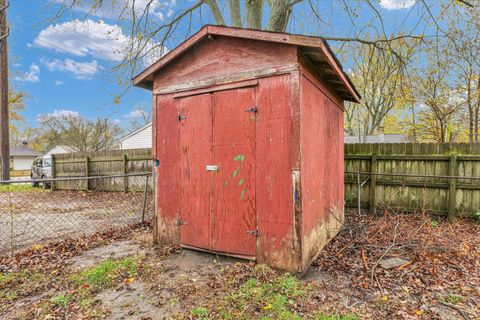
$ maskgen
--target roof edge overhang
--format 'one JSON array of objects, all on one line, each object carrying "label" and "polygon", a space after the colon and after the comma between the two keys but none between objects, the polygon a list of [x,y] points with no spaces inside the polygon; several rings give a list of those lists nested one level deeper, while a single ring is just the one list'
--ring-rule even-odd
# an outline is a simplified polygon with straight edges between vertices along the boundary
[{"label": "roof edge overhang", "polygon": [[151,90],[153,89],[153,74],[168,64],[184,52],[192,47],[206,37],[215,36],[221,36],[246,39],[284,44],[307,48],[315,48],[323,54],[331,69],[335,72],[348,95],[344,99],[348,101],[359,102],[361,97],[352,82],[344,71],[340,63],[326,41],[320,37],[307,36],[248,29],[209,25],[205,25],[195,34],[148,67],[132,79],[133,85],[139,87]]}]

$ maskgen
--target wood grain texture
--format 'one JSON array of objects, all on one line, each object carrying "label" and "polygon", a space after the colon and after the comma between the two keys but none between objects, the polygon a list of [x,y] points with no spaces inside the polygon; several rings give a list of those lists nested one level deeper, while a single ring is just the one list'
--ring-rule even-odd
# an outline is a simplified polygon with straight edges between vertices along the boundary
[{"label": "wood grain texture", "polygon": [[156,100],[156,112],[155,116],[158,123],[155,127],[154,140],[157,141],[154,158],[159,160],[159,165],[156,173],[157,181],[155,198],[156,202],[157,225],[158,243],[179,244],[180,240],[179,228],[177,223],[178,219],[179,206],[181,198],[180,169],[180,149],[178,117],[178,112],[173,98],[166,96],[158,96]]},{"label": "wood grain texture", "polygon": [[255,88],[242,88],[214,93],[214,108],[213,163],[219,166],[219,171],[213,172],[214,178],[212,205],[212,250],[219,252],[223,252],[256,257],[256,235],[248,233],[256,230],[255,193],[255,126],[256,118],[255,113],[244,111],[249,108],[255,107]]},{"label": "wood grain texture", "polygon": [[[163,68],[161,73],[157,73],[155,77],[154,87],[154,91],[158,92],[163,88],[168,88],[185,86],[185,84],[197,82],[199,87],[204,82],[212,81],[224,77],[230,77],[235,74],[253,72],[265,69],[281,69],[286,65],[290,65],[296,62],[296,48],[277,44],[265,45],[265,43],[243,39],[234,39],[223,37],[217,37],[213,39],[205,38],[195,46],[181,55]],[[189,89],[194,89],[191,85]],[[270,54],[275,51],[274,55]]]},{"label": "wood grain texture", "polygon": [[180,129],[180,179],[181,183],[180,216],[181,243],[191,246],[208,249],[212,249],[210,224],[211,218],[210,200],[212,191],[212,172],[206,170],[206,165],[212,164],[212,98],[210,93],[176,99],[177,108],[180,116],[186,118],[178,121],[177,125]]},{"label": "wood grain texture", "polygon": [[259,231],[258,248],[258,260],[269,265],[291,270],[296,270],[299,262],[299,256],[295,250],[295,242],[299,239],[295,239],[294,226],[292,190],[292,159],[291,154],[292,150],[291,141],[292,137],[291,112],[292,95],[297,93],[291,90],[299,86],[290,84],[292,80],[290,75],[284,75],[260,80],[257,92],[257,100],[258,112],[256,126],[256,154],[257,158],[256,175],[257,213]]},{"label": "wood grain texture", "polygon": [[[479,160],[480,145],[465,143],[440,144],[430,143],[402,143],[398,144],[359,144],[345,145],[345,161],[346,171],[371,171],[372,154],[376,154],[375,171],[379,173],[402,173],[416,175],[448,176],[450,175],[480,177]],[[452,179],[444,177],[404,177],[383,175],[376,178],[375,194],[377,206],[382,208],[387,207],[391,210],[403,212],[428,212],[440,214],[445,214],[449,211],[461,216],[472,216],[478,210],[480,201],[480,180],[457,179],[454,185]],[[347,206],[352,206],[356,201],[356,196],[353,191],[356,187],[356,176],[352,174],[345,174],[345,189],[347,193]],[[367,208],[371,188],[367,183],[362,189],[362,207]],[[455,158],[454,165],[450,166],[452,156]],[[362,181],[367,178],[367,175],[361,175]]]},{"label": "wood grain texture", "polygon": [[[339,226],[343,220],[343,111],[308,78],[304,75],[301,79],[301,136],[300,140],[301,160],[302,218],[302,259],[304,265],[308,265],[322,247],[336,234],[339,230],[327,230],[328,226]],[[312,236],[311,232],[321,232]],[[325,239],[317,242],[316,239]],[[333,223],[338,220],[340,223]]]}]

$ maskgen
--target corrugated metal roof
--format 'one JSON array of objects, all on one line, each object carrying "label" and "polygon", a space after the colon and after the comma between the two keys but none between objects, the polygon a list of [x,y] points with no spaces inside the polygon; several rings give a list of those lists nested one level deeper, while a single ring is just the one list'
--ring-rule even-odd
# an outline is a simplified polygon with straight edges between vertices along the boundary
[{"label": "corrugated metal roof", "polygon": [[153,74],[165,66],[201,40],[210,36],[221,36],[239,38],[298,46],[302,52],[312,63],[317,72],[323,76],[325,80],[335,85],[335,89],[342,99],[349,101],[357,102],[361,99],[360,95],[330,48],[325,39],[318,37],[298,35],[247,29],[218,26],[206,25],[198,32],[161,58],[132,79],[135,86],[152,89],[153,85]]},{"label": "corrugated metal roof", "polygon": [[23,146],[11,146],[10,149],[10,156],[33,156],[38,157],[36,156],[41,156],[42,154],[29,148],[30,147],[25,146],[21,145]]}]

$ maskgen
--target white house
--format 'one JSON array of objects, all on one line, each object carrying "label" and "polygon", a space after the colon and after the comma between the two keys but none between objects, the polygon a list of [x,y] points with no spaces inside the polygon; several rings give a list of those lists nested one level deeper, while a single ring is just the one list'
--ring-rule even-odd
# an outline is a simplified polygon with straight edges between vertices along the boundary
[{"label": "white house", "polygon": [[12,171],[25,170],[30,170],[34,159],[42,154],[38,152],[33,150],[24,145],[21,146],[14,146],[10,147],[10,168]]},{"label": "white house", "polygon": [[344,144],[367,143],[405,143],[409,142],[408,136],[403,134],[379,134],[377,135],[368,135],[362,139],[358,136],[352,136],[344,135]]},{"label": "white house", "polygon": [[144,126],[138,129],[131,132],[119,140],[119,149],[127,149],[148,148],[152,148],[152,123],[149,123]]},{"label": "white house", "polygon": [[50,156],[53,154],[63,154],[75,152],[77,151],[68,146],[62,145],[57,145],[45,153],[45,156]]}]

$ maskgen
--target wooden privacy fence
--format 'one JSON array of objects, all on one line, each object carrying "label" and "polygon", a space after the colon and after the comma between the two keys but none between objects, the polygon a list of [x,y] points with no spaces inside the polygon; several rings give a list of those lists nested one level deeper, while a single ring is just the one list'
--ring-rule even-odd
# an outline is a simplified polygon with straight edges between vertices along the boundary
[{"label": "wooden privacy fence", "polygon": [[[113,150],[106,151],[88,152],[77,152],[75,153],[52,155],[52,177],[56,178],[73,177],[80,177],[103,176],[125,174],[145,173],[152,171],[152,157],[150,148],[143,149]],[[122,178],[90,180],[55,181],[53,187],[57,189],[90,190],[88,189],[116,191],[132,191],[143,190],[144,178],[140,179],[134,176],[127,176]]]},{"label": "wooden privacy fence", "polygon": [[[360,204],[362,208],[369,208],[373,211],[381,207],[404,211],[428,212],[447,215],[452,219],[455,215],[464,216],[478,216],[480,212],[480,179],[472,179],[468,177],[480,177],[480,144],[456,143],[437,144],[429,143],[400,143],[396,144],[345,144],[345,193],[346,205],[350,207],[356,207],[358,203],[358,181],[360,181]],[[457,176],[461,178],[451,178]],[[358,174],[353,172],[362,172]],[[396,176],[392,174],[401,174]]]}]

